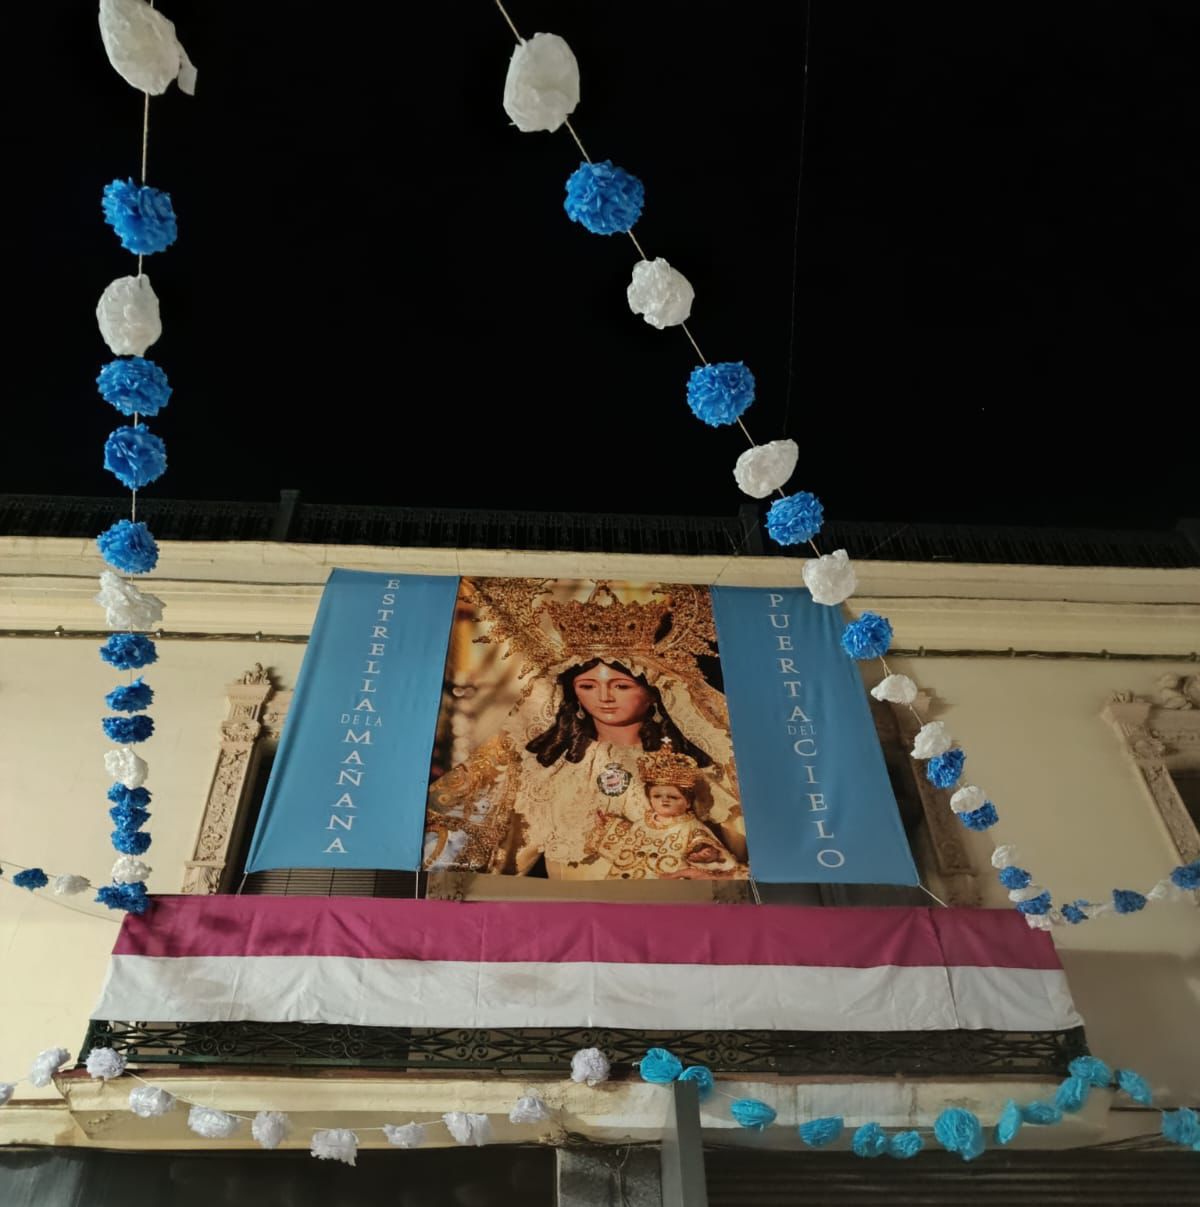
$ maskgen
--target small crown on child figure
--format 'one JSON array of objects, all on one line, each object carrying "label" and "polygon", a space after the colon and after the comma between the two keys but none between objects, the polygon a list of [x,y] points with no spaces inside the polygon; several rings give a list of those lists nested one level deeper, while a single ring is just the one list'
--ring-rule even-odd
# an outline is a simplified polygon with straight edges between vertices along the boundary
[{"label": "small crown on child figure", "polygon": [[637,763],[639,774],[645,784],[669,784],[685,788],[693,788],[701,774],[698,763],[690,756],[673,751],[669,738],[664,738],[660,749],[640,757]]}]

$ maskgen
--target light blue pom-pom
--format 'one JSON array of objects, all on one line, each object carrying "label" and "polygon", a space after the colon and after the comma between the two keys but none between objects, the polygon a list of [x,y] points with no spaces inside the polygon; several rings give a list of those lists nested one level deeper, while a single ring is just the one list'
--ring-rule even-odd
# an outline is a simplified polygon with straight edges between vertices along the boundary
[{"label": "light blue pom-pom", "polygon": [[130,357],[113,360],[103,367],[97,379],[100,394],[107,402],[126,415],[154,416],[166,406],[172,391],[165,373],[155,362],[141,357]]},{"label": "light blue pom-pom", "polygon": [[889,1138],[887,1151],[889,1156],[896,1159],[910,1159],[918,1155],[924,1148],[924,1141],[919,1132],[912,1130],[897,1133]]},{"label": "light blue pom-pom", "polygon": [[1062,913],[1064,918],[1071,924],[1078,924],[1088,920],[1090,916],[1085,912],[1083,907],[1088,903],[1082,899],[1077,900],[1062,907]]},{"label": "light blue pom-pom", "polygon": [[1085,1104],[1091,1091],[1091,1085],[1084,1079],[1073,1075],[1064,1080],[1057,1089],[1054,1101],[1055,1106],[1065,1113],[1075,1113],[1081,1110]]},{"label": "light blue pom-pom", "polygon": [[102,729],[111,742],[121,744],[133,744],[142,742],[151,737],[154,731],[154,721],[149,715],[137,715],[133,716],[112,716],[102,718]]},{"label": "light blue pom-pom", "polygon": [[776,500],[769,509],[766,520],[767,532],[776,543],[786,546],[808,543],[820,530],[824,519],[823,505],[811,492],[801,491]]},{"label": "light blue pom-pom", "polygon": [[121,670],[136,669],[151,664],[157,660],[156,646],[153,640],[141,634],[121,633],[113,633],[99,650],[102,660]]},{"label": "light blue pom-pom", "polygon": [[755,400],[755,380],[751,371],[741,362],[721,362],[697,367],[690,374],[687,385],[687,403],[693,414],[708,425],[716,427],[734,423]]},{"label": "light blue pom-pom", "polygon": [[983,1153],[985,1146],[982,1128],[977,1117],[971,1112],[961,1108],[948,1108],[939,1115],[934,1124],[934,1134],[940,1144],[949,1151],[958,1153],[964,1161],[971,1161]]},{"label": "light blue pom-pom", "polygon": [[143,854],[151,844],[151,836],[143,830],[131,831],[120,828],[113,831],[111,840],[113,848],[121,853],[136,856]]},{"label": "light blue pom-pom", "polygon": [[1027,870],[1011,865],[1001,870],[998,877],[1003,887],[1010,890],[1021,889],[1029,885],[1032,878]]},{"label": "light blue pom-pom", "polygon": [[822,1117],[801,1124],[797,1129],[800,1139],[808,1146],[814,1148],[824,1147],[839,1139],[844,1129],[844,1121],[842,1117]]},{"label": "light blue pom-pom", "polygon": [[994,805],[989,800],[977,809],[957,814],[960,821],[966,828],[975,831],[985,831],[998,823],[999,817]]},{"label": "light blue pom-pom", "polygon": [[164,442],[144,425],[117,428],[109,436],[104,447],[104,467],[130,490],[140,489],[158,479],[166,470],[166,452]]},{"label": "light blue pom-pom", "polygon": [[639,1069],[643,1080],[656,1084],[670,1084],[678,1078],[682,1071],[682,1061],[668,1050],[660,1048],[650,1048],[639,1063]]},{"label": "light blue pom-pom", "polygon": [[857,1128],[853,1135],[851,1147],[856,1156],[864,1158],[876,1158],[882,1155],[886,1151],[888,1144],[888,1138],[881,1126],[875,1122],[869,1122]]},{"label": "light blue pom-pom", "polygon": [[1023,914],[1038,916],[1047,914],[1052,907],[1052,897],[1050,891],[1045,891],[1028,900],[1016,903],[1016,909]]},{"label": "light blue pom-pom", "polygon": [[1114,889],[1112,895],[1114,908],[1118,914],[1127,914],[1140,911],[1147,903],[1147,898],[1140,893],[1132,890]]},{"label": "light blue pom-pom", "polygon": [[11,881],[14,885],[31,891],[45,887],[49,878],[43,869],[34,867],[22,870],[14,874]]},{"label": "light blue pom-pom", "polygon": [[606,235],[629,232],[640,217],[644,204],[644,186],[638,178],[606,160],[593,163],[583,163],[567,180],[564,207],[570,219],[581,224],[592,233]]},{"label": "light blue pom-pom", "polygon": [[158,546],[145,523],[122,519],[100,534],[96,540],[102,556],[106,562],[122,572],[133,574],[144,574],[154,569],[158,559]]},{"label": "light blue pom-pom", "polygon": [[150,818],[150,812],[143,808],[125,805],[115,805],[108,812],[115,826],[120,830],[128,832],[139,830]]},{"label": "light blue pom-pom", "polygon": [[1005,1146],[1009,1144],[1019,1132],[1023,1122],[1020,1109],[1014,1100],[1009,1099],[1000,1115],[994,1130],[994,1135],[998,1144]]},{"label": "light blue pom-pom", "polygon": [[847,624],[841,636],[841,644],[846,653],[857,660],[866,660],[881,657],[886,653],[891,643],[893,632],[892,627],[887,619],[870,611],[863,613],[859,618]]},{"label": "light blue pom-pom", "polygon": [[114,783],[108,790],[107,799],[115,805],[136,808],[145,808],[151,801],[151,792],[144,787],[140,787],[131,789],[120,783]]},{"label": "light blue pom-pom", "polygon": [[1048,1126],[1058,1124],[1062,1118],[1062,1113],[1060,1109],[1050,1103],[1038,1101],[1024,1105],[1020,1108],[1022,1119],[1025,1123],[1042,1126]]},{"label": "light blue pom-pom", "polygon": [[764,1102],[755,1099],[745,1098],[735,1100],[730,1107],[731,1115],[739,1125],[745,1128],[762,1131],[776,1119],[776,1111]]},{"label": "light blue pom-pom", "polygon": [[932,758],[926,763],[926,777],[935,788],[946,789],[953,787],[961,776],[965,763],[966,756],[964,751],[959,748],[954,748]]},{"label": "light blue pom-pom", "polygon": [[1082,1079],[1092,1086],[1098,1088],[1106,1088],[1113,1082],[1113,1071],[1107,1063],[1100,1059],[1090,1055],[1073,1058],[1068,1067],[1071,1075]]},{"label": "light blue pom-pom", "polygon": [[114,230],[125,249],[137,255],[153,254],[168,248],[177,239],[177,224],[170,195],[153,187],[136,185],[132,179],[113,181],[104,188],[102,203],[105,220]]},{"label": "light blue pom-pom", "polygon": [[112,884],[101,887],[98,892],[95,901],[112,909],[117,909],[139,915],[145,913],[150,904],[149,898],[144,883],[132,884]]},{"label": "light blue pom-pom", "polygon": [[1179,866],[1173,869],[1170,874],[1170,879],[1176,887],[1186,890],[1195,890],[1200,889],[1200,859],[1187,864]]},{"label": "light blue pom-pom", "polygon": [[678,1079],[682,1081],[692,1082],[696,1084],[700,1100],[707,1098],[712,1092],[714,1085],[713,1073],[707,1067],[700,1065],[693,1065],[683,1070]]},{"label": "light blue pom-pom", "polygon": [[1164,1138],[1170,1142],[1187,1147],[1192,1147],[1200,1142],[1200,1117],[1190,1108],[1184,1107],[1174,1111],[1163,1112],[1161,1120],[1161,1131]]},{"label": "light blue pom-pom", "polygon": [[1148,1083],[1138,1074],[1132,1070],[1118,1069],[1115,1074],[1117,1087],[1139,1105],[1148,1106],[1152,1105],[1152,1091]]},{"label": "light blue pom-pom", "polygon": [[108,693],[105,698],[106,706],[114,710],[133,713],[143,710],[151,705],[154,695],[153,689],[139,677],[127,685],[120,685]]}]

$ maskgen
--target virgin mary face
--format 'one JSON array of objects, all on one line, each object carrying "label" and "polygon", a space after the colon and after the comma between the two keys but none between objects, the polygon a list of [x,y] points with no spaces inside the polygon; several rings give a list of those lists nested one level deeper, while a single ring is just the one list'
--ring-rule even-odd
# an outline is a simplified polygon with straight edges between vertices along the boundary
[{"label": "virgin mary face", "polygon": [[639,724],[652,706],[652,694],[635,679],[605,664],[601,663],[576,677],[573,684],[574,690],[581,707],[599,723],[615,726]]}]

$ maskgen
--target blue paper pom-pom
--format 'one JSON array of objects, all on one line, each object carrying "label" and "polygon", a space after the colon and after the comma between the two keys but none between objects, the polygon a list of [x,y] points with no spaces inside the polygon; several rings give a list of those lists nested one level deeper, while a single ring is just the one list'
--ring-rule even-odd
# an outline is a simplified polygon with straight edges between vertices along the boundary
[{"label": "blue paper pom-pom", "polygon": [[146,714],[126,717],[120,716],[104,717],[101,722],[105,735],[112,741],[119,744],[134,744],[147,740],[154,733],[154,723],[152,718]]},{"label": "blue paper pom-pom", "polygon": [[1081,1110],[1085,1104],[1092,1088],[1089,1082],[1082,1078],[1073,1075],[1063,1081],[1057,1089],[1054,1101],[1055,1106],[1065,1113],[1075,1113]]},{"label": "blue paper pom-pom", "polygon": [[133,713],[146,709],[153,702],[154,690],[139,677],[129,684],[118,686],[107,694],[105,698],[106,706],[114,710]]},{"label": "blue paper pom-pom", "polygon": [[104,467],[129,489],[137,490],[157,480],[166,470],[166,452],[164,442],[143,424],[115,429],[109,436],[104,447]]},{"label": "blue paper pom-pom", "polygon": [[164,250],[177,239],[177,225],[170,195],[153,187],[136,185],[132,179],[113,181],[104,188],[102,203],[105,220],[114,230],[125,249],[137,255],[148,255]]},{"label": "blue paper pom-pom", "polygon": [[1009,1099],[1002,1111],[994,1130],[994,1135],[998,1144],[1005,1146],[1009,1144],[1019,1132],[1023,1122],[1020,1109],[1014,1101]]},{"label": "blue paper pom-pom", "polygon": [[1058,1124],[1062,1118],[1062,1112],[1058,1107],[1046,1102],[1037,1101],[1022,1106],[1020,1110],[1023,1122],[1034,1125],[1046,1126]]},{"label": "blue paper pom-pom", "polygon": [[817,1148],[825,1147],[839,1139],[844,1129],[844,1121],[842,1117],[823,1117],[802,1123],[798,1128],[798,1133],[801,1140],[810,1147]]},{"label": "blue paper pom-pom", "polygon": [[882,657],[890,646],[893,634],[892,627],[887,619],[875,613],[867,611],[846,626],[841,636],[841,644],[846,653],[858,660],[864,660]]},{"label": "blue paper pom-pom", "polygon": [[696,1083],[699,1099],[704,1100],[712,1092],[714,1085],[713,1073],[707,1067],[700,1065],[692,1065],[682,1071],[677,1080]]},{"label": "blue paper pom-pom", "polygon": [[606,160],[593,163],[583,163],[567,180],[564,207],[570,219],[581,224],[592,233],[606,235],[629,232],[640,217],[644,203],[644,186],[638,178]]},{"label": "blue paper pom-pom", "polygon": [[1161,1131],[1164,1138],[1172,1143],[1188,1147],[1192,1147],[1200,1142],[1200,1117],[1190,1108],[1184,1107],[1174,1111],[1163,1112],[1161,1120]]},{"label": "blue paper pom-pom", "polygon": [[687,402],[694,415],[708,425],[716,427],[734,423],[755,400],[755,380],[751,371],[741,362],[721,362],[697,367],[690,374],[687,385]]},{"label": "blue paper pom-pom", "polygon": [[656,1084],[670,1084],[678,1078],[682,1071],[682,1062],[673,1053],[661,1048],[650,1048],[640,1062],[639,1069],[643,1080]]},{"label": "blue paper pom-pom", "polygon": [[97,379],[100,395],[125,415],[155,416],[166,405],[172,392],[165,372],[154,362],[141,357],[129,357],[111,361],[103,367]]},{"label": "blue paper pom-pom", "polygon": [[875,1122],[870,1122],[859,1126],[853,1134],[851,1147],[855,1155],[864,1158],[875,1158],[883,1155],[887,1148],[888,1139],[886,1134],[879,1124]]},{"label": "blue paper pom-pom", "polygon": [[1107,1088],[1113,1081],[1113,1070],[1102,1060],[1090,1055],[1073,1058],[1068,1067],[1070,1074],[1085,1081],[1090,1085],[1099,1088]]},{"label": "blue paper pom-pom", "polygon": [[45,887],[49,879],[43,869],[34,867],[22,870],[14,874],[11,881],[14,885],[31,891]]},{"label": "blue paper pom-pom", "polygon": [[116,827],[120,830],[128,832],[139,830],[150,818],[150,812],[143,808],[125,805],[117,805],[109,810],[109,815]]},{"label": "blue paper pom-pom", "polygon": [[1050,891],[1045,891],[1028,900],[1016,903],[1016,909],[1023,914],[1038,916],[1047,914],[1052,906],[1052,897]]},{"label": "blue paper pom-pom", "polygon": [[964,750],[955,748],[929,759],[926,765],[926,777],[935,788],[946,789],[953,787],[960,777],[964,768],[966,756]]},{"label": "blue paper pom-pom", "polygon": [[99,650],[102,660],[121,670],[137,669],[157,661],[156,647],[153,640],[141,634],[121,633],[113,633]]},{"label": "blue paper pom-pom", "polygon": [[977,1117],[971,1112],[961,1108],[948,1108],[939,1115],[934,1124],[934,1134],[941,1145],[949,1151],[958,1153],[964,1161],[973,1160],[983,1153],[985,1146],[982,1128]]},{"label": "blue paper pom-pom", "polygon": [[889,1156],[898,1159],[910,1159],[918,1155],[924,1149],[924,1141],[919,1132],[912,1130],[897,1133],[889,1138],[887,1151]]},{"label": "blue paper pom-pom", "polygon": [[1138,1074],[1131,1070],[1117,1069],[1115,1075],[1118,1088],[1126,1094],[1139,1105],[1148,1106],[1152,1105],[1152,1092],[1148,1083]]},{"label": "blue paper pom-pom", "polygon": [[1088,903],[1082,899],[1077,899],[1076,901],[1062,906],[1062,915],[1070,924],[1078,924],[1088,920],[1090,916],[1085,912],[1083,907]]},{"label": "blue paper pom-pom", "polygon": [[771,506],[767,514],[766,525],[768,533],[775,542],[785,546],[808,543],[820,530],[823,522],[823,505],[811,492],[801,491],[776,500]]},{"label": "blue paper pom-pom", "polygon": [[139,915],[145,913],[150,904],[149,898],[144,883],[132,884],[112,884],[101,887],[98,892],[95,901],[112,909],[117,909]]},{"label": "blue paper pom-pom", "polygon": [[1022,889],[1029,885],[1032,878],[1030,873],[1024,869],[1011,865],[1002,869],[999,874],[999,880],[1003,887],[1010,890]]},{"label": "blue paper pom-pom", "polygon": [[112,832],[112,847],[120,853],[136,856],[143,854],[151,844],[151,836],[144,831],[134,831],[118,828]]},{"label": "blue paper pom-pom", "polygon": [[1140,911],[1147,903],[1147,898],[1140,893],[1130,890],[1114,889],[1112,895],[1114,908],[1118,914],[1127,914]]},{"label": "blue paper pom-pom", "polygon": [[156,566],[158,558],[158,546],[145,523],[121,519],[96,538],[101,554],[106,562],[122,572],[133,574],[148,573]]},{"label": "blue paper pom-pom", "polygon": [[1174,868],[1170,874],[1170,878],[1173,884],[1180,889],[1189,890],[1200,889],[1200,859]]},{"label": "blue paper pom-pom", "polygon": [[991,801],[986,801],[981,807],[975,810],[957,814],[960,821],[966,828],[976,831],[985,831],[999,822],[998,813]]},{"label": "blue paper pom-pom", "polygon": [[108,790],[107,799],[115,805],[134,808],[146,808],[151,801],[151,792],[144,787],[140,787],[131,789],[118,782],[113,784]]},{"label": "blue paper pom-pom", "polygon": [[730,1107],[731,1115],[739,1125],[745,1128],[761,1131],[776,1120],[776,1111],[764,1102],[755,1099],[745,1098],[735,1100]]}]

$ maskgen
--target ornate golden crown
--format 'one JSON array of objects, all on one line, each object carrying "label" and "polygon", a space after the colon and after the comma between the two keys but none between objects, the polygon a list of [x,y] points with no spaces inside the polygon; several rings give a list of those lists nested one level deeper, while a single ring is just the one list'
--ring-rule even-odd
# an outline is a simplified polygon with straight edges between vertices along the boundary
[{"label": "ornate golden crown", "polygon": [[658,750],[643,756],[637,761],[639,775],[643,782],[649,785],[656,784],[670,784],[685,788],[693,788],[701,774],[698,763],[689,756],[673,751],[669,741],[664,740],[663,746]]},{"label": "ornate golden crown", "polygon": [[[564,657],[585,659],[595,657],[620,660],[623,655],[649,653],[655,649],[656,638],[670,609],[669,601],[642,603],[621,603],[606,584],[599,584],[588,602],[547,600],[540,607],[561,636],[561,652]],[[607,596],[608,603],[600,603],[600,596]]]}]

